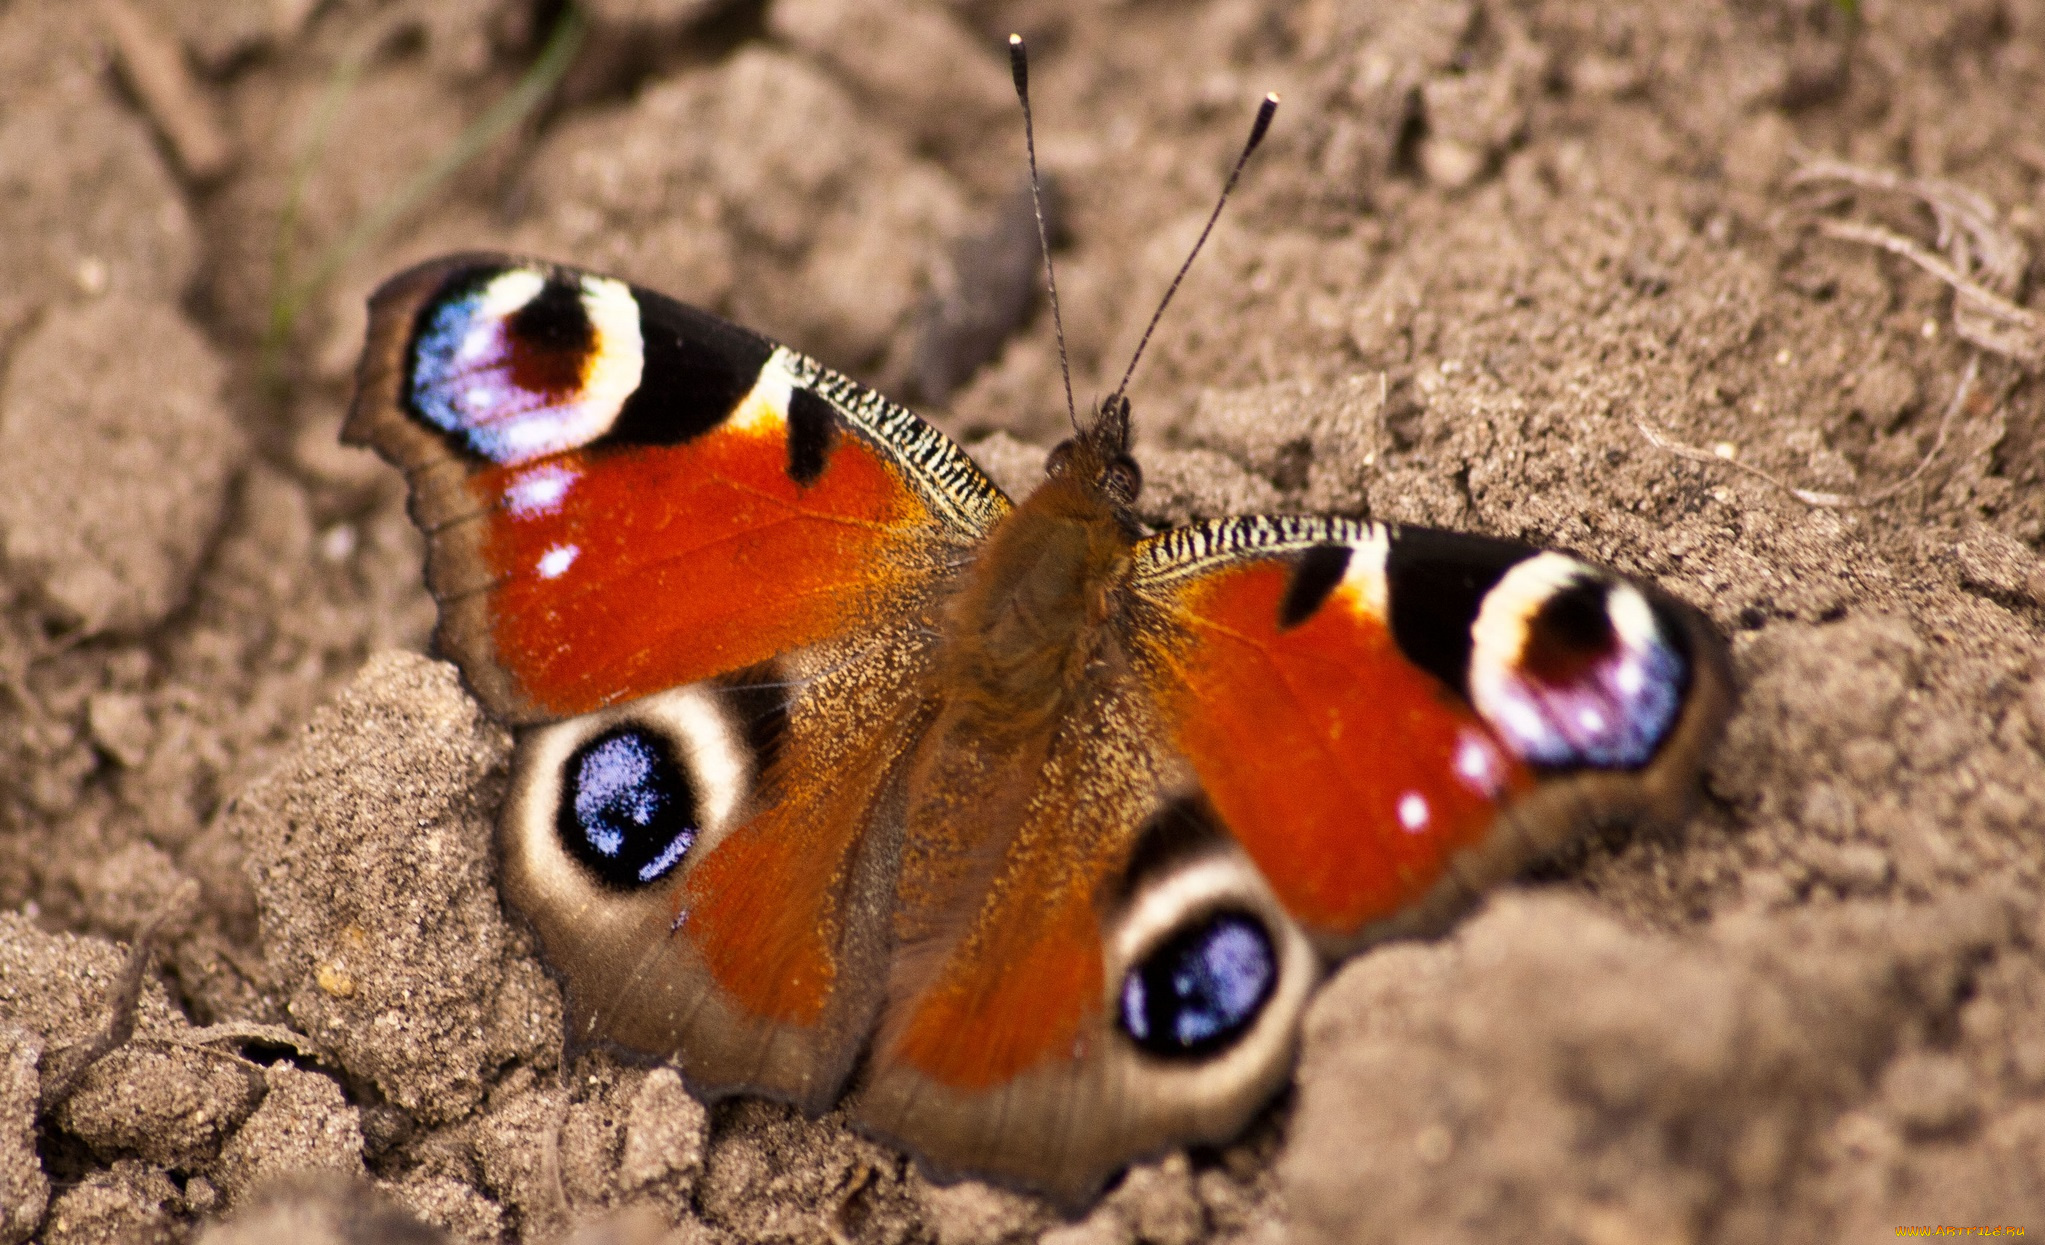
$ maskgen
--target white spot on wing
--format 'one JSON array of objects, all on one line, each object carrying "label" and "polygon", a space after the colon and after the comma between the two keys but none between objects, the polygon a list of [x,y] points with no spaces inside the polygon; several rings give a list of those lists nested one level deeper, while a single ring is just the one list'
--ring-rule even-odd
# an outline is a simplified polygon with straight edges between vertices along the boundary
[{"label": "white spot on wing", "polygon": [[579,547],[572,545],[552,547],[541,556],[537,564],[538,573],[542,579],[554,579],[566,572],[579,555]]},{"label": "white spot on wing", "polygon": [[1397,806],[1397,816],[1402,827],[1410,833],[1419,833],[1427,827],[1431,819],[1430,809],[1424,797],[1418,792],[1409,791],[1400,797]]},{"label": "white spot on wing", "polygon": [[516,476],[506,490],[505,508],[514,516],[523,519],[554,513],[578,476],[576,472],[557,465],[541,465],[525,471]]},{"label": "white spot on wing", "polygon": [[492,279],[483,289],[475,313],[479,320],[493,324],[508,317],[524,307],[542,292],[545,286],[544,274],[529,268],[512,268]]},{"label": "white spot on wing", "polygon": [[1660,628],[1648,603],[1641,593],[1630,584],[1616,584],[1607,598],[1607,612],[1614,629],[1627,648],[1639,649],[1660,641]]},{"label": "white spot on wing", "polygon": [[1495,745],[1476,730],[1465,727],[1459,734],[1453,761],[1455,772],[1468,788],[1488,798],[1495,798],[1502,786],[1504,765]]},{"label": "white spot on wing", "polygon": [[581,392],[575,405],[585,412],[592,425],[601,424],[594,435],[585,435],[578,444],[587,442],[610,428],[624,404],[640,386],[644,364],[644,348],[637,301],[626,284],[615,279],[586,275],[581,278],[583,307],[595,331],[592,355],[585,372]]}]

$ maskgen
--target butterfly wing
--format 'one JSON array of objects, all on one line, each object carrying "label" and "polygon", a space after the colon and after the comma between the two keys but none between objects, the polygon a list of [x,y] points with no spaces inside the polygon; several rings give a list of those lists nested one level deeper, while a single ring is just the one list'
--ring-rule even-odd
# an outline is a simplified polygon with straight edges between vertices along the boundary
[{"label": "butterfly wing", "polygon": [[[934,782],[911,782],[903,885],[896,903],[896,961],[872,1053],[850,1110],[860,1125],[917,1152],[941,1172],[967,1172],[1026,1185],[1077,1207],[1127,1162],[1178,1143],[1228,1140],[1277,1091],[1290,1071],[1299,1015],[1321,970],[1312,948],[1242,849],[1224,834],[1168,745],[1150,698],[1119,662],[1108,661],[1044,743],[990,766],[986,750],[934,728],[925,745],[944,759]],[[1007,771],[1028,791],[1012,832],[975,841],[1003,783],[975,783],[965,772]],[[940,791],[978,789],[971,814],[945,814]]]},{"label": "butterfly wing", "polygon": [[900,848],[899,774],[925,713],[927,628],[913,623],[797,651],[733,677],[702,681],[523,733],[499,827],[500,882],[508,899],[535,927],[551,965],[567,979],[571,1037],[677,1059],[693,1087],[708,1097],[739,1091],[766,1093],[819,1113],[838,1099],[881,1001],[889,944],[888,912]]},{"label": "butterfly wing", "polygon": [[1595,821],[1665,815],[1680,805],[1731,701],[1721,643],[1693,610],[1575,559],[1498,541],[1330,519],[1229,519],[1144,539],[1083,607],[1100,632],[1055,713],[997,724],[940,674],[947,601],[1009,505],[952,444],[908,413],[744,330],[604,277],[491,257],[458,257],[404,274],[378,295],[351,433],[407,469],[442,611],[441,642],[492,709],[525,727],[500,834],[506,888],[568,980],[576,1032],[679,1057],[699,1088],[774,1093],[817,1111],[834,1100],[872,1034],[854,1118],[945,1167],[1011,1178],[1077,1201],[1129,1160],[1176,1142],[1232,1136],[1287,1075],[1298,1017],[1325,956],[1439,923],[1483,887]]},{"label": "butterfly wing", "polygon": [[524,728],[500,830],[504,888],[567,981],[575,1033],[680,1058],[698,1088],[773,1093],[819,1110],[834,1100],[878,1004],[900,817],[895,809],[902,758],[927,712],[935,601],[1009,503],[949,440],[914,416],[807,359],[710,315],[607,277],[497,255],[439,259],[396,277],[376,295],[347,438],[372,445],[406,472],[441,615],[437,641],[494,713]]},{"label": "butterfly wing", "polygon": [[[1226,519],[1141,540],[1078,706],[1026,773],[1033,785],[1020,831],[928,896],[901,892],[896,971],[855,1117],[944,1165],[994,1173],[1080,1201],[1125,1163],[1172,1144],[1234,1136],[1289,1074],[1298,1016],[1325,960],[1386,936],[1438,927],[1477,892],[1597,821],[1669,815],[1682,805],[1731,701],[1721,642],[1694,610],[1571,557],[1496,540],[1324,518]],[[907,832],[910,854],[945,861],[947,836],[971,831],[919,813],[912,782]],[[940,734],[931,743],[972,775],[989,767]]]},{"label": "butterfly wing", "polygon": [[1732,703],[1723,641],[1699,613],[1657,591],[1566,555],[1481,536],[1325,518],[1225,519],[1154,536],[1137,547],[1130,587],[1130,634],[1142,680],[1221,820],[1320,948],[1339,955],[1388,936],[1437,928],[1475,894],[1597,823],[1671,818],[1683,807]]},{"label": "butterfly wing", "polygon": [[482,254],[436,260],[397,276],[377,293],[345,440],[372,445],[409,476],[413,515],[428,537],[428,580],[442,608],[437,640],[493,712],[516,725],[559,719],[746,667],[916,610],[1009,505],[951,441],[912,414],[799,355],[718,318],[613,278]]}]

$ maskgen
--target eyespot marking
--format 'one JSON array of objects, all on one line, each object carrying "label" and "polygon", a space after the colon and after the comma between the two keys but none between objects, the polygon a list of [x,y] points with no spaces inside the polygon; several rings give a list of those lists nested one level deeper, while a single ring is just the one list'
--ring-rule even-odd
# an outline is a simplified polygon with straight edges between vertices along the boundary
[{"label": "eyespot marking", "polygon": [[565,762],[555,825],[563,848],[601,884],[612,889],[635,889],[659,880],[679,864],[697,839],[701,822],[696,793],[661,735],[629,722],[599,734],[578,747]]},{"label": "eyespot marking", "polygon": [[1509,748],[1528,762],[1555,767],[1635,768],[1649,761],[1678,718],[1689,676],[1687,662],[1646,597],[1634,585],[1608,578],[1565,554],[1543,553],[1517,564],[1486,594],[1473,627],[1469,680],[1472,702]]},{"label": "eyespot marking", "polygon": [[638,386],[645,366],[638,303],[627,285],[601,276],[550,274],[527,266],[459,275],[423,310],[409,358],[405,401],[420,418],[459,439],[467,450],[497,464],[516,465],[589,443],[607,433]]},{"label": "eyespot marking", "polygon": [[1120,1023],[1124,1032],[1143,1050],[1164,1058],[1200,1058],[1226,1049],[1247,1033],[1274,993],[1279,979],[1278,954],[1270,935],[1258,917],[1235,909],[1211,913],[1173,934],[1125,974],[1120,1001]]}]

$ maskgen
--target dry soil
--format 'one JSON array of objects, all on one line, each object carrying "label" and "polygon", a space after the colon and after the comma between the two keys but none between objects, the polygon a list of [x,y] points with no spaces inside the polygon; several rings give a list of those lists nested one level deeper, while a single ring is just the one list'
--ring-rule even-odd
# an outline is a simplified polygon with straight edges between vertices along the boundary
[{"label": "dry soil", "polygon": [[[562,9],[538,0],[7,0],[0,4],[0,994],[0,1242],[510,1240],[898,1242],[1707,1242],[1867,1240],[1916,1225],[2045,1227],[2045,658],[2045,387],[2030,254],[2045,238],[2045,3],[2040,0],[1212,0],[590,0],[581,54],[550,97],[360,248],[343,242],[515,87]],[[895,1151],[758,1101],[699,1107],[673,1072],[562,1053],[558,991],[496,899],[487,842],[508,740],[424,652],[433,614],[396,473],[336,442],[369,288],[404,263],[453,247],[507,247],[613,271],[714,308],[919,401],[1005,481],[1026,482],[1064,422],[1049,320],[1011,288],[1021,136],[999,47],[1011,28],[1032,39],[1041,155],[1062,188],[1060,278],[1079,399],[1110,388],[1267,89],[1285,95],[1275,130],[1153,345],[1133,390],[1151,519],[1303,507],[1482,530],[1570,548],[1657,581],[1707,611],[1731,638],[1743,702],[1684,825],[1594,839],[1505,891],[1438,942],[1388,947],[1347,964],[1310,1010],[1297,1086],[1238,1143],[1143,1165],[1076,1221],[1012,1192],[932,1183]],[[129,1034],[89,1067],[141,930],[154,926]],[[942,337],[977,295],[992,321]]]}]

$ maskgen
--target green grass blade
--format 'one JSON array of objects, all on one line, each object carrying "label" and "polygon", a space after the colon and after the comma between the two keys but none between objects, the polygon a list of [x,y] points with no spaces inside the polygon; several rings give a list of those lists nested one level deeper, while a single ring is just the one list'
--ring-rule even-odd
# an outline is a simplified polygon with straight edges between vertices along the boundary
[{"label": "green grass blade", "polygon": [[563,76],[582,45],[586,29],[579,11],[572,5],[564,9],[539,56],[512,89],[459,135],[448,149],[378,203],[341,238],[324,250],[310,273],[301,282],[288,283],[289,249],[304,183],[324,146],[326,129],[361,69],[345,59],[323,101],[320,118],[282,218],[275,269],[280,293],[273,300],[265,371],[271,374],[300,312],[353,258],[538,106]]}]

